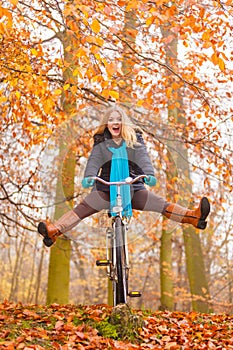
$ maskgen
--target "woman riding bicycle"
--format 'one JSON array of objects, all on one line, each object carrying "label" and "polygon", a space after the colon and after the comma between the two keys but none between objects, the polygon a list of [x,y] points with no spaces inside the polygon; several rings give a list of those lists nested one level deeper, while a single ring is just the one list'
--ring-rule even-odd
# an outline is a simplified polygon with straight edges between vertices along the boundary
[{"label": "woman riding bicycle", "polygon": [[139,181],[130,186],[130,190],[124,195],[126,203],[124,208],[127,216],[130,209],[135,209],[145,211],[157,212],[176,222],[192,224],[195,228],[205,229],[206,225],[206,219],[210,211],[210,205],[207,198],[203,197],[196,209],[190,210],[174,203],[170,203],[160,196],[153,193],[147,190],[144,183],[153,187],[156,183],[154,172],[143,138],[143,133],[141,129],[133,124],[123,109],[117,106],[107,109],[102,121],[94,136],[94,145],[87,163],[82,184],[84,188],[94,186],[92,190],[82,202],[66,213],[54,223],[45,221],[41,221],[38,226],[38,231],[44,238],[44,244],[49,247],[56,241],[57,237],[73,228],[83,219],[103,209],[109,209],[110,205],[113,201],[116,194],[107,186],[100,183],[94,183],[93,177],[98,176],[107,181],[120,181],[130,176],[134,179],[137,175],[146,174],[147,178]]}]

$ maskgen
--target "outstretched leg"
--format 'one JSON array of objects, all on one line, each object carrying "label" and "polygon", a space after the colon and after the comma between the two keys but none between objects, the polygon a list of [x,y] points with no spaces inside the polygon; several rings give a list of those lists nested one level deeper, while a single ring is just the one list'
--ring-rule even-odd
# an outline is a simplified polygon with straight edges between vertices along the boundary
[{"label": "outstretched leg", "polygon": [[38,226],[38,232],[44,237],[43,241],[46,246],[49,247],[56,241],[59,236],[67,232],[73,228],[83,219],[103,209],[109,209],[109,193],[102,192],[98,191],[92,191],[85,199],[72,210],[71,210],[66,213],[60,218],[53,223],[46,221],[41,221]]},{"label": "outstretched leg", "polygon": [[176,204],[170,204],[164,209],[163,213],[166,217],[174,221],[183,223],[187,223],[191,224],[195,227],[201,229],[205,229],[207,224],[206,219],[209,214],[210,210],[210,205],[209,200],[205,197],[203,197],[200,202],[198,207],[194,210],[190,210]]},{"label": "outstretched leg", "polygon": [[70,230],[78,224],[81,220],[77,214],[72,210],[71,210],[66,213],[63,216],[53,223],[50,223],[46,221],[41,221],[38,226],[38,231],[44,238],[43,243],[48,247],[50,247],[56,240],[60,235]]},{"label": "outstretched leg", "polygon": [[168,218],[174,221],[182,223],[187,223],[191,224],[195,227],[201,229],[205,229],[207,224],[206,219],[209,214],[210,210],[210,205],[209,200],[205,197],[202,198],[197,208],[193,210],[188,209],[181,206],[177,204],[167,202],[160,196],[156,195],[152,192],[145,190],[135,191],[132,201],[132,205],[133,209],[138,209],[138,210],[158,212],[161,213]]}]

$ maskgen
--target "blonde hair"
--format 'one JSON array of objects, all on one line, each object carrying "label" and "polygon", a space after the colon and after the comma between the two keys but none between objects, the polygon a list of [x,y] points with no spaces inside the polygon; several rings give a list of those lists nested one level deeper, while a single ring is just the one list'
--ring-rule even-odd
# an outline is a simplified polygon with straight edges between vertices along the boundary
[{"label": "blonde hair", "polygon": [[109,107],[105,112],[103,116],[100,124],[95,133],[96,134],[102,134],[107,127],[109,117],[113,112],[117,112],[121,117],[122,123],[122,137],[125,141],[127,146],[133,148],[137,143],[136,129],[137,130],[141,130],[141,129],[132,123],[132,122],[125,111],[125,110],[118,106],[112,106],[114,107]]}]

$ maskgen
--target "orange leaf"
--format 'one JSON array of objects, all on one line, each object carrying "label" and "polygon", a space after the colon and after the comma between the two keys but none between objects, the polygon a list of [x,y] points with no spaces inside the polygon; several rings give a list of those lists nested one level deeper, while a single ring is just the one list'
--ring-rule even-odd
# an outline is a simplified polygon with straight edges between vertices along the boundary
[{"label": "orange leaf", "polygon": [[218,64],[218,59],[219,59],[217,54],[215,52],[211,57],[212,62],[216,65]]},{"label": "orange leaf", "polygon": [[81,47],[77,50],[77,51],[75,55],[76,55],[76,57],[86,56],[87,53],[85,48]]},{"label": "orange leaf", "polygon": [[212,31],[208,30],[204,32],[202,36],[202,40],[205,41],[209,41],[210,39],[211,32]]},{"label": "orange leaf", "polygon": [[221,71],[224,71],[225,67],[225,62],[222,60],[224,59],[218,58],[218,64]]},{"label": "orange leaf", "polygon": [[100,27],[99,21],[95,19],[92,21],[91,28],[96,34],[98,34],[101,28]]},{"label": "orange leaf", "polygon": [[11,4],[16,5],[18,4],[18,0],[9,0]]},{"label": "orange leaf", "polygon": [[109,90],[103,90],[101,94],[102,94],[103,97],[108,98],[109,96]]},{"label": "orange leaf", "polygon": [[105,67],[108,75],[111,76],[116,72],[116,67],[115,63],[109,63],[111,64],[105,63]]},{"label": "orange leaf", "polygon": [[170,97],[172,92],[172,88],[170,87],[169,86],[166,90],[166,94],[169,99]]}]

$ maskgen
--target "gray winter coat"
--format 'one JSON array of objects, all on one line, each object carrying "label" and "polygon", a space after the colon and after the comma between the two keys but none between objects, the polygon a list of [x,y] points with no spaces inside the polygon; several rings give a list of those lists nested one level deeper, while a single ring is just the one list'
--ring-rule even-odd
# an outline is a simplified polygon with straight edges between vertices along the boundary
[{"label": "gray winter coat", "polygon": [[[108,129],[106,128],[103,134],[98,134],[94,135],[94,145],[88,160],[85,171],[84,177],[97,176],[97,175],[104,179],[104,180],[109,181],[110,177],[111,165],[112,152],[107,147],[119,147],[123,144],[118,145],[112,140],[111,135]],[[154,170],[147,151],[141,132],[136,132],[138,144],[133,147],[135,148],[127,148],[129,167],[129,175],[133,178],[140,174],[153,175],[154,177]],[[141,180],[133,184],[134,190],[144,189],[144,184],[142,180]],[[99,183],[96,184],[96,189],[102,191],[109,191],[109,187]]]}]

